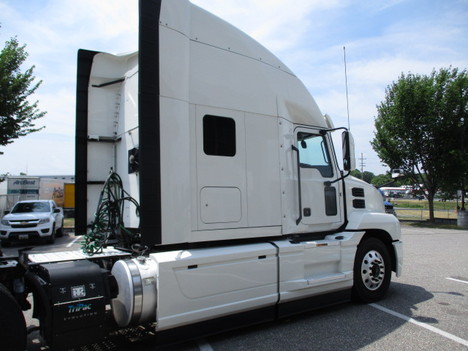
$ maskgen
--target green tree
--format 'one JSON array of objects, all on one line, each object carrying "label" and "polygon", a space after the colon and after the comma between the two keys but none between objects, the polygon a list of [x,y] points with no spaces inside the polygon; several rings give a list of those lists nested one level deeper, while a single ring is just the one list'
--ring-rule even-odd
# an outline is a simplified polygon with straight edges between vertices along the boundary
[{"label": "green tree", "polygon": [[357,178],[361,179],[370,184],[372,180],[375,176],[375,174],[371,172],[367,171],[362,172],[357,169],[351,171],[351,175]]},{"label": "green tree", "polygon": [[357,169],[353,170],[352,170],[350,174],[352,174],[350,175],[359,179],[362,179],[362,173]]},{"label": "green tree", "polygon": [[[402,74],[398,81],[387,87],[385,99],[377,107],[378,115],[375,121],[376,133],[371,143],[381,160],[391,168],[398,168],[403,169],[406,175],[412,180],[413,184],[422,184],[429,202],[430,220],[434,220],[433,202],[436,191],[446,183],[462,183],[461,178],[467,171],[456,169],[466,167],[466,152],[461,153],[460,142],[455,136],[460,135],[460,125],[467,116],[467,99],[468,93],[467,70],[460,71],[455,67],[432,72],[430,76],[409,74]],[[461,140],[466,140],[466,135],[462,134]]]},{"label": "green tree", "polygon": [[441,180],[441,190],[450,193],[456,193],[457,190],[462,190],[462,209],[465,210],[465,206],[464,195],[468,188],[468,130],[466,125],[468,121],[468,75],[466,70],[455,77],[449,86],[446,87],[445,94],[439,94],[438,97],[443,105],[447,106],[446,110],[454,116],[451,127],[452,133],[451,138],[449,138],[450,145],[448,155],[443,161],[444,166],[447,171]]},{"label": "green tree", "polygon": [[371,184],[372,180],[375,176],[375,174],[369,171],[364,171],[362,174],[362,179],[368,183]]},{"label": "green tree", "polygon": [[395,184],[395,180],[392,178],[390,173],[385,173],[387,174],[381,174],[374,177],[371,182],[373,185],[377,187],[390,186],[390,184],[394,185]]},{"label": "green tree", "polygon": [[44,116],[47,113],[39,111],[38,106],[38,101],[31,103],[28,99],[37,89],[41,85],[42,81],[34,82],[35,78],[33,74],[35,66],[29,68],[22,72],[21,67],[28,55],[25,49],[26,45],[20,46],[16,38],[13,38],[6,42],[5,46],[0,53],[0,145],[3,146],[13,142],[14,139],[42,129],[35,126],[33,121]]}]

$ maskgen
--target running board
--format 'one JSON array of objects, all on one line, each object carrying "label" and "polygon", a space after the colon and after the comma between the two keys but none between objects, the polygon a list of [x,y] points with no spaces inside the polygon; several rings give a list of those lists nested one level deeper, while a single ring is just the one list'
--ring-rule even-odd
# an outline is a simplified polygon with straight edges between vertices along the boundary
[{"label": "running board", "polygon": [[336,283],[345,281],[353,279],[353,274],[352,270],[347,272],[337,273],[324,275],[313,279],[300,279],[291,281],[283,282],[281,284],[281,291],[291,291],[309,288],[311,287],[315,287],[323,285]]}]

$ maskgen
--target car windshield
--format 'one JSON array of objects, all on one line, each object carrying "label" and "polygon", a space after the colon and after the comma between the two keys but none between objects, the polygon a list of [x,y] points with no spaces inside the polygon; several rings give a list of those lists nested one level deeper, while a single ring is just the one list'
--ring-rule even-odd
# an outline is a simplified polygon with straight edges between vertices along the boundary
[{"label": "car windshield", "polygon": [[50,206],[48,203],[44,202],[34,202],[28,203],[30,202],[26,203],[17,203],[13,209],[12,209],[11,213],[21,213],[40,212],[50,212]]}]

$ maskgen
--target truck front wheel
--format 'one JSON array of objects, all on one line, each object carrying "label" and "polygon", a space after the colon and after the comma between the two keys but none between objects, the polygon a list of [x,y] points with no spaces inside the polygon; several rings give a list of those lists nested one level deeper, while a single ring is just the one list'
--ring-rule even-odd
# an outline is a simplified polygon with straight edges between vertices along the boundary
[{"label": "truck front wheel", "polygon": [[7,288],[2,284],[0,284],[0,330],[1,350],[17,351],[15,350],[22,351],[26,349],[27,330],[24,316],[20,307],[15,299]]},{"label": "truck front wheel", "polygon": [[380,300],[386,293],[390,284],[391,274],[391,262],[389,253],[387,248],[383,242],[375,238],[369,238],[360,243],[358,247],[354,264],[354,285],[352,291],[353,299],[365,303],[374,302]]}]

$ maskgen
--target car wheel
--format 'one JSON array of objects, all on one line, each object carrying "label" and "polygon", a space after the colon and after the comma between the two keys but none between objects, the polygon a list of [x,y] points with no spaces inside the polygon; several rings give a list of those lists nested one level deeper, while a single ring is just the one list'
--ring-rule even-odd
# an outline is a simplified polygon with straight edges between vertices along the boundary
[{"label": "car wheel", "polygon": [[55,242],[56,231],[55,230],[55,224],[52,228],[52,232],[50,236],[47,239],[47,243],[52,244]]},{"label": "car wheel", "polygon": [[391,262],[389,253],[387,248],[381,240],[374,238],[369,238],[360,243],[358,247],[354,264],[354,285],[352,291],[353,299],[362,302],[366,303],[378,301],[384,296],[388,289],[391,277]]},{"label": "car wheel", "polygon": [[62,220],[61,226],[60,228],[56,230],[56,236],[58,237],[62,237],[63,235],[63,222]]},{"label": "car wheel", "polygon": [[27,332],[25,319],[20,307],[15,299],[10,292],[4,285],[0,284],[0,335],[1,345],[3,350],[15,350],[22,351],[26,349]]}]

